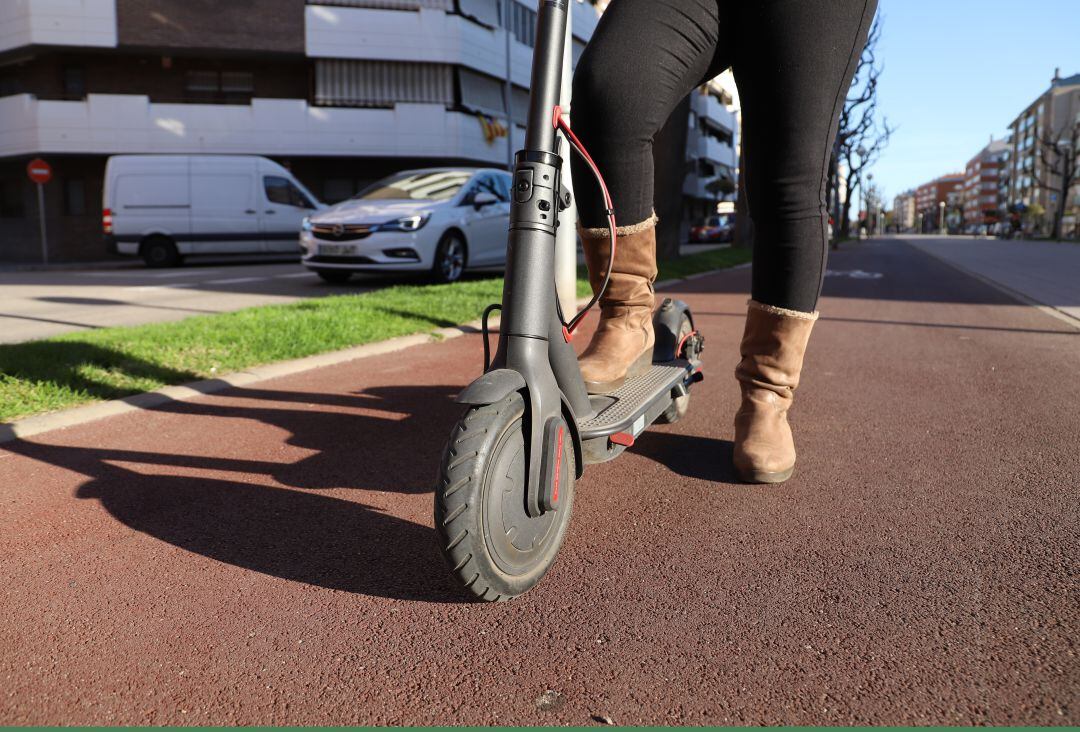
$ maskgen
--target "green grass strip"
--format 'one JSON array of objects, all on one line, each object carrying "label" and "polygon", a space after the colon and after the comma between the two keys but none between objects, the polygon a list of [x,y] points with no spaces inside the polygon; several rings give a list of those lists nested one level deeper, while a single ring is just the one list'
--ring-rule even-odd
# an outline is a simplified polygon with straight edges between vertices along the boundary
[{"label": "green grass strip", "polygon": [[[26,343],[0,345],[0,422],[97,401],[113,399],[284,360],[293,359],[464,323],[477,319],[486,305],[501,300],[502,277],[471,279],[451,285],[403,284],[361,294],[316,298],[283,305],[259,306],[233,312],[193,317],[181,321],[91,330]],[[660,279],[669,279],[741,263],[750,257],[745,250],[725,249],[708,251],[660,264]],[[579,295],[588,294],[588,284],[579,281]]]}]

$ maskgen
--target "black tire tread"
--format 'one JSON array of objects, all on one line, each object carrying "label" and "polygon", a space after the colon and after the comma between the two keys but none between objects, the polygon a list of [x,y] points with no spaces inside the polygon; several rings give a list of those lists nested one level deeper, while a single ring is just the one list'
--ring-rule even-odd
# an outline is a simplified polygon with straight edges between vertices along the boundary
[{"label": "black tire tread", "polygon": [[[440,549],[454,577],[473,599],[488,602],[507,601],[529,588],[514,585],[514,578],[499,579],[496,575],[478,526],[478,513],[482,502],[485,462],[512,420],[519,419],[524,410],[522,395],[515,393],[494,404],[471,407],[454,426],[443,456],[435,493],[434,520]],[[567,506],[567,521],[572,501],[572,483],[571,500]],[[574,473],[572,462],[569,468],[572,482]]]}]

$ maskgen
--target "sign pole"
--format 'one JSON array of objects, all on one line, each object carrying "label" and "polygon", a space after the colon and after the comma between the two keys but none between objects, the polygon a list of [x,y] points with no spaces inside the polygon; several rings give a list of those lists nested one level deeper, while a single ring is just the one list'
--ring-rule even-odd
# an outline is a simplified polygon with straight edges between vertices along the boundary
[{"label": "sign pole", "polygon": [[52,179],[52,168],[47,162],[39,158],[35,158],[28,163],[26,168],[29,179],[37,185],[37,194],[39,217],[39,224],[43,263],[48,265],[48,255],[46,221],[44,189],[44,185]]},{"label": "sign pole", "polygon": [[39,215],[39,223],[43,263],[48,265],[48,255],[47,238],[46,221],[44,201],[44,183],[36,183]]}]

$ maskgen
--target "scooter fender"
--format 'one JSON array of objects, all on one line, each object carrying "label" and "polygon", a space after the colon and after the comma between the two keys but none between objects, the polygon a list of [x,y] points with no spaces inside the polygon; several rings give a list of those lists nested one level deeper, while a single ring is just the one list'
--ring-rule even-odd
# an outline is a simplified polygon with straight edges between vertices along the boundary
[{"label": "scooter fender", "polygon": [[654,362],[666,362],[675,360],[679,343],[679,331],[682,317],[685,312],[693,327],[693,317],[688,305],[684,301],[666,298],[656,312],[653,320],[655,339],[654,354],[653,358]]},{"label": "scooter fender", "polygon": [[487,372],[475,380],[461,392],[457,396],[455,402],[463,404],[481,406],[492,404],[500,401],[508,395],[525,389],[526,385],[524,377],[517,371],[509,369],[496,369]]},{"label": "scooter fender", "polygon": [[[530,402],[525,379],[519,372],[511,369],[495,369],[484,374],[475,380],[454,399],[458,403],[476,406],[483,406],[496,403],[515,392],[522,392],[527,402]],[[575,477],[580,478],[584,471],[581,440],[572,408],[566,398],[561,398],[563,416],[571,434],[575,457]]]}]

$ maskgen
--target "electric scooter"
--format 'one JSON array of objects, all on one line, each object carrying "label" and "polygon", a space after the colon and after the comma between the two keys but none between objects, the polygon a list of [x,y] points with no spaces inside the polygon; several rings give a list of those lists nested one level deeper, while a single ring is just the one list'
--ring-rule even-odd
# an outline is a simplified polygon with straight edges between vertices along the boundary
[{"label": "electric scooter", "polygon": [[[435,526],[452,574],[477,600],[500,601],[517,597],[535,586],[552,565],[565,537],[573,506],[575,483],[586,465],[615,459],[654,421],[675,422],[688,412],[691,386],[702,378],[700,355],[704,339],[694,330],[692,313],[684,302],[666,298],[653,316],[656,339],[652,367],[608,395],[588,395],[571,342],[574,332],[604,290],[596,292],[587,306],[566,320],[556,287],[557,238],[563,247],[562,261],[576,261],[576,237],[566,235],[574,226],[574,202],[561,150],[566,143],[585,159],[603,193],[610,232],[611,260],[617,256],[615,213],[600,172],[570,127],[560,101],[566,99],[570,0],[540,0],[524,149],[515,154],[506,271],[501,305],[492,305],[483,313],[484,373],[456,397],[467,409],[452,431],[443,455],[435,495]],[[497,350],[490,359],[488,316],[501,309]]]}]

